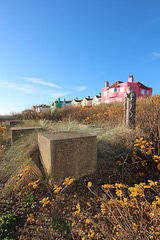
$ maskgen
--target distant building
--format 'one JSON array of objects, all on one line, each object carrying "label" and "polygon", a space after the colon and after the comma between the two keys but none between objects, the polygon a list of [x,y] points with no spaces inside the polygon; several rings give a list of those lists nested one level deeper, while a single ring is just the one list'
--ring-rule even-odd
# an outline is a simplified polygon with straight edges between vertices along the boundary
[{"label": "distant building", "polygon": [[72,106],[76,107],[81,106],[81,104],[82,100],[78,100],[77,96],[75,100],[74,98],[73,101],[71,103]]},{"label": "distant building", "polygon": [[64,98],[64,107],[67,106],[71,105],[72,101],[73,100],[66,101]]},{"label": "distant building", "polygon": [[102,89],[102,103],[111,103],[116,101],[120,101],[120,102],[124,101],[124,95],[127,91],[128,86],[129,87],[133,88],[131,89],[136,92],[136,98],[152,96],[152,88],[146,86],[139,82],[134,82],[134,80],[133,76],[129,76],[128,81],[126,82],[118,81],[111,86],[109,86],[109,82],[107,81],[106,80],[105,86],[106,87]]},{"label": "distant building", "polygon": [[82,101],[81,103],[82,107],[87,106],[92,106],[92,99],[94,98],[90,98],[90,97],[89,95],[86,99],[86,96]]},{"label": "distant building", "polygon": [[53,115],[53,113],[56,109],[60,108],[59,109],[63,107],[71,105],[72,101],[66,101],[65,98],[62,102],[59,97],[58,100],[58,101],[53,102],[51,105],[51,115]]},{"label": "distant building", "polygon": [[50,109],[50,106],[46,105],[47,104],[43,104],[38,106],[37,105],[32,107],[32,111],[36,112],[40,112],[39,113],[43,111],[46,111]]},{"label": "distant building", "polygon": [[92,100],[92,106],[93,106],[101,104],[101,98],[102,100],[101,95],[101,93],[98,94],[100,95],[95,95]]}]

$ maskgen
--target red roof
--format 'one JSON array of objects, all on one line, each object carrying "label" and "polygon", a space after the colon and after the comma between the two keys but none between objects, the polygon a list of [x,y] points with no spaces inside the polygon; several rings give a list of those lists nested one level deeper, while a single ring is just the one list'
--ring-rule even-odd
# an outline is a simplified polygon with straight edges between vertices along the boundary
[{"label": "red roof", "polygon": [[124,83],[122,81],[118,81],[111,86],[108,88],[113,88],[117,87],[120,83]]},{"label": "red roof", "polygon": [[141,88],[146,89],[150,89],[150,88],[146,86],[139,82],[135,82],[135,84],[139,84]]}]

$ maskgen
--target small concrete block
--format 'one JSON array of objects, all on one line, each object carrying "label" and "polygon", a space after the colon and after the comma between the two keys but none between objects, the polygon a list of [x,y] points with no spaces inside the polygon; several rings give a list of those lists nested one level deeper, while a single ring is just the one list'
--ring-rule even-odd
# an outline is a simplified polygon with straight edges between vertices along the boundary
[{"label": "small concrete block", "polygon": [[15,127],[11,128],[11,144],[15,141],[21,137],[23,137],[25,134],[30,133],[37,130],[43,130],[41,129],[43,128],[39,127],[35,126],[37,127]]},{"label": "small concrete block", "polygon": [[10,127],[13,127],[17,125],[23,124],[23,121],[19,120],[10,120]]},{"label": "small concrete block", "polygon": [[74,131],[70,131],[66,132],[52,132],[42,133],[38,134],[38,142],[41,158],[42,164],[45,170],[48,177],[53,178],[56,183],[61,183],[65,177],[75,177],[73,178],[78,179],[81,177],[92,173],[96,171],[97,167],[97,137],[93,135],[88,134]]}]

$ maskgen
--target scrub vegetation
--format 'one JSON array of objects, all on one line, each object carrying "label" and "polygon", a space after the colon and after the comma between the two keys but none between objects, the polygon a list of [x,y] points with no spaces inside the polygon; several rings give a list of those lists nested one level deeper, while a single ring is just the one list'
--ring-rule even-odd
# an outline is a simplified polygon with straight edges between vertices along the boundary
[{"label": "scrub vegetation", "polygon": [[19,116],[16,118],[27,119],[31,121],[25,121],[25,126],[41,126],[45,129],[51,131],[69,131],[73,130],[90,133],[97,136],[98,157],[98,169],[94,174],[83,177],[78,181],[71,176],[66,177],[60,185],[56,185],[53,179],[47,180],[44,173],[44,170],[39,159],[37,137],[37,133],[33,133],[17,140],[14,144],[10,145],[10,131],[7,123],[3,123],[0,128],[0,239],[74,239],[78,240],[105,239],[117,240],[120,239],[160,239],[160,151],[159,147],[160,133],[160,124],[159,120],[160,110],[160,95],[144,99],[137,100],[136,117],[136,124],[135,129],[129,129],[123,123],[123,104],[118,103],[87,108],[78,108],[68,107],[57,110],[51,120],[50,113],[45,113],[45,116],[32,115],[31,113]]}]

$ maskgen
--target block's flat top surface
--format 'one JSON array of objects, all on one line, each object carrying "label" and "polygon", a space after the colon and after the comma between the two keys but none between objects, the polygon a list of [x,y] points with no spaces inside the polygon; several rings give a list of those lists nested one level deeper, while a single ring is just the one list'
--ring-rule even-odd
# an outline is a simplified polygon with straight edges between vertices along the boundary
[{"label": "block's flat top surface", "polygon": [[38,129],[42,129],[42,127],[34,126],[36,127],[12,127],[11,130],[33,130],[36,129],[34,130]]},{"label": "block's flat top surface", "polygon": [[15,123],[24,122],[21,120],[11,120],[8,122],[10,122],[13,123],[11,122]]},{"label": "block's flat top surface", "polygon": [[50,140],[56,140],[69,139],[78,138],[91,137],[95,137],[97,136],[85,133],[74,131],[64,131],[62,132],[53,132],[41,133],[38,135],[48,138]]}]

